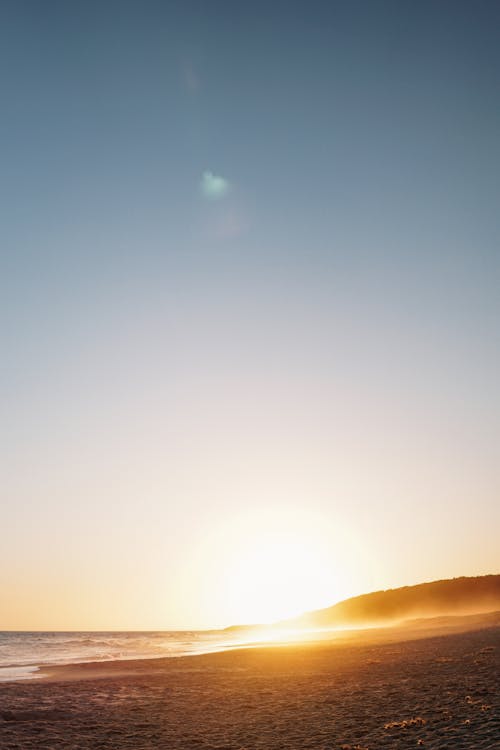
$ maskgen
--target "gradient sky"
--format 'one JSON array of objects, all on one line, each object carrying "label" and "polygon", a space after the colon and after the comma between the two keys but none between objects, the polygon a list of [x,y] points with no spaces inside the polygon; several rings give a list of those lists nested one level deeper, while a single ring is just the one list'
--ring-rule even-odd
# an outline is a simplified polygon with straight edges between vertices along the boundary
[{"label": "gradient sky", "polygon": [[238,548],[264,533],[303,527],[304,539],[325,543],[324,580],[312,598],[297,601],[297,608],[327,605],[350,594],[433,579],[500,571],[500,481],[500,253],[499,249],[500,11],[498,2],[177,2],[7,2],[0,4],[0,172],[1,464],[0,629],[156,628],[226,625],[248,614],[223,597],[225,575],[238,564]]}]

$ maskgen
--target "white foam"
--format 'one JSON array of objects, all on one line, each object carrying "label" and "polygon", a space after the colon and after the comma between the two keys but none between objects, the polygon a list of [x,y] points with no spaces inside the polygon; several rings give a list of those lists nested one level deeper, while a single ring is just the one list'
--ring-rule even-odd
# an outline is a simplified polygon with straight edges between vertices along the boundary
[{"label": "white foam", "polygon": [[42,675],[36,674],[40,669],[36,666],[22,666],[20,667],[0,667],[0,682],[14,681],[30,679],[36,679]]}]

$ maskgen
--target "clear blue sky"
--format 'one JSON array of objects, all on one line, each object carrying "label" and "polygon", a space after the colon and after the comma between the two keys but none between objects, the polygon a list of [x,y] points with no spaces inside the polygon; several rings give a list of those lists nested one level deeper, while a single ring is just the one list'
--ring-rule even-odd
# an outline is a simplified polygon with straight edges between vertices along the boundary
[{"label": "clear blue sky", "polygon": [[[239,612],[200,597],[209,590],[199,539],[215,539],[222,523],[240,529],[240,515],[272,508],[284,519],[307,508],[357,540],[368,559],[315,602],[319,606],[342,595],[434,578],[498,571],[500,403],[500,252],[499,248],[500,10],[497,2],[70,2],[2,2],[0,9],[0,237],[2,538],[0,556],[0,627],[142,627],[225,624]],[[55,593],[57,617],[38,618],[47,588]]]}]

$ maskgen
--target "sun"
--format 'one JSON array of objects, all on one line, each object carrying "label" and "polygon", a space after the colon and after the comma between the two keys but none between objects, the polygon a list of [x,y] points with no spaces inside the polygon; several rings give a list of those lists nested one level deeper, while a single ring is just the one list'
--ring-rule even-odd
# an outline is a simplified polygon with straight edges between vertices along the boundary
[{"label": "sun", "polygon": [[240,549],[227,574],[225,588],[231,608],[238,612],[242,622],[252,622],[267,623],[284,619],[307,609],[317,606],[321,599],[321,592],[325,588],[324,583],[326,562],[323,551],[311,540],[288,530],[271,529],[259,532],[248,537]]},{"label": "sun", "polygon": [[186,621],[197,627],[217,628],[232,625],[276,623],[312,610],[329,606],[366,589],[366,571],[375,569],[376,563],[363,542],[346,523],[328,509],[323,513],[302,508],[267,504],[252,507],[242,512],[213,516],[193,538],[186,556],[186,562],[177,579],[178,590],[185,600]]},{"label": "sun", "polygon": [[344,531],[312,513],[259,509],[228,520],[206,547],[205,591],[212,606],[216,603],[221,618],[228,624],[270,623],[293,617],[309,610],[327,606],[350,594],[352,590],[352,574],[356,556],[352,541]]}]

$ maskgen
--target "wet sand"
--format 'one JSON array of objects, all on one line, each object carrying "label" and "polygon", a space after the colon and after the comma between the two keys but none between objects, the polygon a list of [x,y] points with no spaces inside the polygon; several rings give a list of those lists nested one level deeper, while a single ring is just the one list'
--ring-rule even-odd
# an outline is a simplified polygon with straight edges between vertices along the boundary
[{"label": "wet sand", "polygon": [[339,642],[247,649],[202,656],[82,665],[48,670],[46,679],[0,684],[0,748],[7,750],[64,749],[143,749],[147,748],[233,750],[257,748],[335,748],[340,749],[413,748],[491,750],[500,748],[500,698],[497,685],[500,672],[500,619],[488,619],[482,629],[463,633],[450,632],[426,637],[422,630],[414,640],[414,632],[373,633],[368,641],[359,636]]}]

